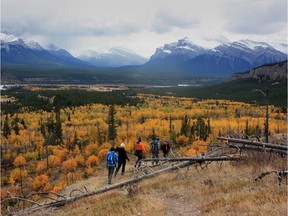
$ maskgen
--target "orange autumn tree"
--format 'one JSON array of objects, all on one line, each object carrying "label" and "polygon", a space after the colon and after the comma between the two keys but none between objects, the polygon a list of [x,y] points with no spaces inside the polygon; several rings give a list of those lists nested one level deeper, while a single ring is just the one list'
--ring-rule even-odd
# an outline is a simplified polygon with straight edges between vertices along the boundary
[{"label": "orange autumn tree", "polygon": [[101,149],[98,154],[98,157],[101,162],[104,161],[105,161],[106,156],[109,150],[110,149]]},{"label": "orange autumn tree", "polygon": [[71,181],[74,182],[74,177],[73,173],[76,171],[77,163],[75,159],[76,158],[69,158],[69,159],[63,162],[61,169],[64,175],[65,175],[66,181],[66,185],[70,185],[69,184]]},{"label": "orange autumn tree", "polygon": [[86,162],[86,166],[88,167],[99,166],[99,161],[97,156],[93,155],[92,155],[90,156],[89,156]]},{"label": "orange autumn tree", "polygon": [[50,188],[49,177],[46,175],[42,174],[40,175],[35,177],[33,181],[33,189],[36,191],[49,191],[51,187]]},{"label": "orange autumn tree", "polygon": [[10,174],[10,182],[12,186],[13,184],[14,186],[15,182],[20,182],[20,187],[21,195],[24,196],[23,187],[23,182],[25,178],[26,178],[28,174],[26,168],[25,170],[26,163],[26,159],[22,156],[18,156],[14,161],[14,163],[13,163],[16,168]]}]

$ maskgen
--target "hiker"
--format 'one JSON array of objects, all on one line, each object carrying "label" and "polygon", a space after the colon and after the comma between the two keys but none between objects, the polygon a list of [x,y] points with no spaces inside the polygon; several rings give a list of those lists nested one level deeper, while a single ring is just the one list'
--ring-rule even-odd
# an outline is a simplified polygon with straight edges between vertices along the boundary
[{"label": "hiker", "polygon": [[125,171],[126,162],[126,158],[129,162],[130,160],[127,155],[125,148],[125,144],[124,143],[120,143],[122,144],[118,147],[117,147],[115,151],[118,152],[118,168],[117,166],[114,176],[115,178],[117,174],[121,167],[122,165],[122,170],[121,175],[124,175]]},{"label": "hiker", "polygon": [[[136,162],[134,166],[135,167],[136,167],[138,162],[144,157],[144,154],[146,154],[146,151],[142,142],[141,138],[139,137],[135,145],[135,151],[134,155],[138,157]],[[141,163],[141,161],[139,164],[140,167]]]},{"label": "hiker", "polygon": [[[158,137],[154,137],[154,138],[150,145],[151,145],[151,148],[152,158],[159,158],[159,150],[160,142],[159,144],[160,138]],[[152,165],[157,164],[158,164],[159,161],[154,161],[153,160]]]},{"label": "hiker", "polygon": [[115,148],[113,147],[111,147],[109,152],[107,153],[106,158],[108,173],[108,184],[111,184],[113,175],[116,165],[116,164],[118,161],[118,157],[116,153],[115,152]]},{"label": "hiker", "polygon": [[166,158],[168,157],[168,154],[170,150],[169,140],[167,139],[165,139],[163,143],[161,145],[161,149],[163,153],[163,157]]}]

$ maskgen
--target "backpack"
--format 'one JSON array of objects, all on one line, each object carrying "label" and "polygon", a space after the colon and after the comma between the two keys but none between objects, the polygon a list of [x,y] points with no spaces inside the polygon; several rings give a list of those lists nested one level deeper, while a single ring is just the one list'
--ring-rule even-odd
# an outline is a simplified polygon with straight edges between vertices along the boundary
[{"label": "backpack", "polygon": [[155,151],[159,151],[159,143],[157,141],[153,141],[151,144],[152,146],[152,150]]},{"label": "backpack", "polygon": [[107,156],[107,159],[106,160],[108,164],[114,164],[114,153],[113,152],[109,152]]}]

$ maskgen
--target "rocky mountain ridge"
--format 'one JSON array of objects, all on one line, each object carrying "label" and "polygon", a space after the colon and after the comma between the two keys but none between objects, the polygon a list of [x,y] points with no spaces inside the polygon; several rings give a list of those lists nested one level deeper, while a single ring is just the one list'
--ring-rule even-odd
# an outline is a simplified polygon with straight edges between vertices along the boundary
[{"label": "rocky mountain ridge", "polygon": [[238,73],[233,74],[228,80],[231,81],[235,80],[248,78],[257,79],[257,80],[262,82],[265,81],[270,81],[274,82],[287,79],[287,61],[285,61],[283,62],[276,63],[274,64],[264,65],[260,67],[252,69],[246,72]]}]

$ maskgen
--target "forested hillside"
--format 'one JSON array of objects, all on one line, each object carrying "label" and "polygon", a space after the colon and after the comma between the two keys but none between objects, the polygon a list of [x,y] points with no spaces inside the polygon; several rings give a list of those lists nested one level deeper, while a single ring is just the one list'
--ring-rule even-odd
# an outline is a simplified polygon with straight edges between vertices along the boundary
[{"label": "forested hillside", "polygon": [[[252,135],[259,135],[263,134],[265,115],[263,106],[220,100],[206,100],[200,101],[189,98],[177,98],[170,96],[161,96],[139,94],[136,99],[143,102],[136,105],[121,104],[107,105],[98,103],[82,106],[62,106],[57,99],[50,103],[54,110],[50,111],[41,109],[28,109],[24,107],[13,114],[2,114],[1,159],[1,187],[1,197],[4,198],[8,192],[20,196],[28,196],[31,192],[44,191],[51,191],[58,192],[71,184],[100,174],[103,170],[104,159],[108,150],[112,146],[116,146],[125,141],[127,151],[131,154],[134,150],[134,144],[138,137],[141,137],[149,153],[151,137],[156,134],[161,140],[168,139],[179,155],[191,156],[202,152],[206,152],[210,142],[214,141],[218,135],[227,135],[245,137]],[[277,134],[286,134],[286,115],[277,107],[269,105],[269,132],[270,136]],[[117,135],[111,138],[108,125],[114,125]],[[114,115],[114,123],[108,122],[108,115]],[[109,112],[112,106],[115,112]],[[6,203],[2,208],[8,207]]]}]

